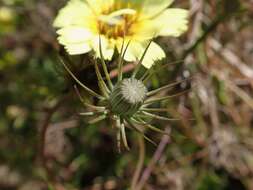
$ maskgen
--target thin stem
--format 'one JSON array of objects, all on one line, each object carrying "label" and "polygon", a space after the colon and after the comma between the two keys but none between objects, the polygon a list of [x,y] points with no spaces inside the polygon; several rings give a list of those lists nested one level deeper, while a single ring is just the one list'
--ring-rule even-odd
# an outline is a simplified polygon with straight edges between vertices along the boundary
[{"label": "thin stem", "polygon": [[136,168],[132,179],[131,186],[131,190],[136,190],[136,186],[138,181],[140,177],[141,172],[144,164],[145,154],[145,144],[143,136],[142,136],[138,134],[138,138],[139,150],[139,156]]},{"label": "thin stem", "polygon": [[95,106],[86,102],[85,101],[82,97],[76,85],[74,85],[74,88],[76,93],[79,98],[79,99],[82,103],[83,105],[88,107],[97,111],[105,111],[106,108],[104,107],[99,106]]},{"label": "thin stem", "polygon": [[158,145],[152,140],[144,134],[144,132],[140,130],[133,124],[131,120],[127,119],[126,120],[126,121],[130,127],[140,134],[141,135],[148,141],[152,144],[156,146]]},{"label": "thin stem", "polygon": [[177,85],[190,79],[192,79],[192,77],[188,77],[188,78],[178,81],[174,82],[159,88],[151,91],[147,93],[147,96],[151,96],[159,92],[164,90],[169,89]]},{"label": "thin stem", "polygon": [[79,115],[84,116],[92,116],[103,113],[103,114],[107,114],[107,112],[105,111],[98,111],[96,112],[83,112],[79,113]]},{"label": "thin stem", "polygon": [[120,129],[118,129],[117,134],[117,144],[118,152],[121,153],[121,133]]},{"label": "thin stem", "polygon": [[99,87],[104,96],[108,98],[109,96],[109,92],[110,92],[103,79],[99,69],[96,60],[94,66],[95,66],[95,70],[98,80]]},{"label": "thin stem", "polygon": [[143,55],[142,56],[135,69],[133,72],[131,77],[134,78],[136,77],[136,75],[138,72],[141,66],[143,61],[148,49],[149,49],[150,46],[152,42],[152,41],[151,39],[148,45],[144,51]]},{"label": "thin stem", "polygon": [[122,72],[123,64],[123,59],[124,61],[123,52],[125,42],[123,37],[123,40],[119,56],[118,71],[118,82],[122,80],[122,76],[123,70]]},{"label": "thin stem", "polygon": [[125,127],[123,123],[120,123],[120,129],[122,138],[124,145],[127,150],[131,150],[130,149],[128,145],[126,134],[125,129]]},{"label": "thin stem", "polygon": [[154,119],[166,121],[178,121],[181,119],[169,118],[165,117],[154,114],[144,111],[140,112],[145,115]]},{"label": "thin stem", "polygon": [[122,74],[123,60],[123,56],[122,58],[123,53],[124,43],[124,38],[122,44],[119,57],[118,70],[118,82],[122,80]]},{"label": "thin stem", "polygon": [[61,58],[60,59],[60,60],[62,64],[67,71],[76,82],[83,88],[91,95],[97,97],[99,99],[103,100],[104,98],[104,97],[98,94],[86,86],[80,81],[79,81],[67,66]]},{"label": "thin stem", "polygon": [[[169,135],[169,133],[167,133],[164,131],[156,127],[151,125],[148,123],[147,123],[140,118],[133,119],[132,117],[132,121],[139,125],[143,125],[150,129],[151,130],[155,131],[156,132]],[[139,120],[141,121],[138,121]]]},{"label": "thin stem", "polygon": [[[168,135],[164,135],[157,148],[152,158],[147,167],[142,174],[142,175],[139,182],[136,187],[135,190],[142,190],[152,171],[155,165],[160,159],[166,147],[166,146],[170,141],[170,137]],[[167,131],[169,131],[169,128],[167,128]]]},{"label": "thin stem", "polygon": [[177,97],[186,93],[190,91],[188,90],[186,90],[175,94],[162,97],[149,99],[144,102],[144,105],[149,105],[153,103],[162,101],[175,97]]},{"label": "thin stem", "polygon": [[95,112],[82,112],[78,114],[81,116],[94,116],[95,114]]},{"label": "thin stem", "polygon": [[120,59],[118,67],[118,82],[122,80],[123,70],[123,64],[125,55],[131,41],[130,39],[127,44],[125,49],[124,50],[123,52],[124,41],[123,40],[123,44],[121,48]]},{"label": "thin stem", "polygon": [[103,120],[108,116],[104,114],[102,115],[101,115],[94,119],[89,121],[88,123],[90,124],[94,124]]},{"label": "thin stem", "polygon": [[140,111],[156,112],[166,112],[170,111],[166,108],[149,108],[144,107],[140,108]]},{"label": "thin stem", "polygon": [[[183,62],[183,60],[177,60],[179,61],[175,61],[168,63],[167,63],[161,66],[156,70],[152,72],[150,72],[150,69],[147,69],[143,75],[140,80],[144,81],[143,82],[150,78],[152,75],[163,69],[168,66],[172,66],[177,64]],[[148,79],[145,79],[146,78]]]},{"label": "thin stem", "polygon": [[108,70],[106,65],[105,60],[103,56],[102,49],[101,38],[99,35],[99,50],[102,63],[102,65],[105,75],[107,81],[110,89],[111,90],[113,89],[113,85],[111,80],[110,77]]}]

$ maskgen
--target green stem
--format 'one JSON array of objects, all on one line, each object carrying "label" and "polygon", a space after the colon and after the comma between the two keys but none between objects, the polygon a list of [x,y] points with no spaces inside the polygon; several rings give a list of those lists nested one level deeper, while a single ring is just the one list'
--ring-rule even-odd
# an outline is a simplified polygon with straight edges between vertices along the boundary
[{"label": "green stem", "polygon": [[101,115],[92,120],[87,123],[91,124],[94,124],[103,120],[107,117],[104,113],[103,115]]},{"label": "green stem", "polygon": [[98,80],[99,87],[104,96],[108,98],[109,96],[109,92],[110,92],[103,79],[99,69],[96,60],[94,66],[95,66],[95,70]]},{"label": "green stem", "polygon": [[76,82],[83,88],[91,95],[97,97],[99,99],[103,100],[104,98],[104,97],[98,94],[84,85],[83,83],[79,81],[67,66],[61,58],[60,59],[60,60],[62,64],[67,71]]},{"label": "green stem", "polygon": [[[167,131],[164,131],[158,128],[147,123],[140,118],[133,119],[132,117],[132,121],[139,125],[143,125],[150,129],[151,130],[162,134],[166,134],[168,135],[170,134],[165,132]],[[141,121],[138,121],[139,120]]]},{"label": "green stem", "polygon": [[148,82],[146,81],[148,80],[156,73],[164,69],[168,66],[174,66],[178,64],[178,63],[182,63],[184,61],[182,60],[177,60],[179,61],[175,61],[168,63],[165,64],[160,66],[159,68],[152,72],[150,72],[150,69],[147,69],[143,75],[140,80],[144,81],[142,82],[144,83]]},{"label": "green stem", "polygon": [[144,102],[144,105],[149,105],[156,102],[162,101],[175,97],[177,97],[186,93],[190,91],[188,90],[184,90],[184,91],[171,95],[166,96],[162,97],[149,99]]},{"label": "green stem", "polygon": [[130,149],[128,145],[126,134],[125,129],[125,127],[123,123],[119,123],[120,127],[119,125],[120,129],[122,138],[124,145],[127,150],[131,150]]},{"label": "green stem", "polygon": [[163,90],[169,89],[179,84],[188,80],[192,79],[192,77],[191,77],[178,81],[174,82],[159,88],[151,91],[147,93],[147,96],[151,96]]},{"label": "green stem", "polygon": [[87,107],[97,111],[105,111],[106,108],[101,106],[95,106],[86,102],[85,101],[82,97],[76,85],[74,85],[74,89],[75,89],[77,95],[84,106],[88,106]]},{"label": "green stem", "polygon": [[118,82],[122,80],[123,71],[122,70],[124,57],[123,56],[124,42],[124,38],[122,44],[119,57],[118,70]]},{"label": "green stem", "polygon": [[99,50],[102,63],[102,67],[104,71],[106,79],[108,83],[110,90],[114,89],[113,88],[113,85],[111,79],[106,65],[105,60],[103,56],[102,49],[101,39],[99,36]]},{"label": "green stem", "polygon": [[144,137],[147,141],[156,146],[158,145],[152,140],[144,134],[144,132],[139,129],[134,125],[130,119],[126,119],[126,121],[130,127],[131,128],[137,132]]},{"label": "green stem", "polygon": [[136,75],[141,67],[143,61],[148,49],[149,49],[150,46],[152,42],[152,40],[151,40],[148,45],[144,51],[143,55],[142,56],[135,69],[133,72],[131,77],[134,78],[136,77]]},{"label": "green stem", "polygon": [[149,117],[160,120],[167,121],[177,121],[181,119],[172,118],[169,118],[165,117],[150,113],[145,111],[141,111],[141,113]]}]

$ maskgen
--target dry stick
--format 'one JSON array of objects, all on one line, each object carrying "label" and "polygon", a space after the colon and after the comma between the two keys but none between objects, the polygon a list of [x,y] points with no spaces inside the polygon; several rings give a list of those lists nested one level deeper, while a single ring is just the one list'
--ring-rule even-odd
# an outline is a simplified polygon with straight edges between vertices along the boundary
[{"label": "dry stick", "polygon": [[[167,135],[163,135],[163,136],[152,158],[148,165],[142,174],[142,175],[139,182],[134,190],[142,190],[145,184],[150,176],[151,173],[155,165],[160,159],[166,147],[166,146],[170,141],[170,137]],[[169,127],[167,127],[166,130],[167,131],[169,132]]]},{"label": "dry stick", "polygon": [[143,136],[138,134],[138,138],[139,150],[139,156],[137,165],[135,170],[134,175],[132,179],[131,186],[131,190],[136,190],[136,186],[138,181],[140,177],[141,171],[143,167],[145,156],[145,144]]},{"label": "dry stick", "polygon": [[227,48],[225,49],[216,39],[212,38],[210,38],[209,43],[210,46],[214,51],[217,54],[229,64],[238,70],[239,70],[240,73],[251,80],[253,80],[253,69],[242,61],[234,52]]},{"label": "dry stick", "polygon": [[[209,34],[215,30],[219,24],[223,22],[227,19],[232,16],[232,14],[228,14],[224,13],[225,14],[219,14],[214,20],[207,28],[201,36],[197,39],[196,40],[192,45],[185,50],[181,57],[183,60],[196,49],[197,46],[207,38]],[[175,78],[177,75],[181,70],[184,64],[178,64],[175,68],[173,73],[171,77],[171,78]]]},{"label": "dry stick", "polygon": [[248,94],[236,85],[231,82],[227,79],[223,77],[220,77],[218,73],[217,72],[213,72],[214,75],[221,80],[224,80],[226,85],[229,89],[230,90],[233,92],[240,98],[252,109],[253,109],[253,98]]}]

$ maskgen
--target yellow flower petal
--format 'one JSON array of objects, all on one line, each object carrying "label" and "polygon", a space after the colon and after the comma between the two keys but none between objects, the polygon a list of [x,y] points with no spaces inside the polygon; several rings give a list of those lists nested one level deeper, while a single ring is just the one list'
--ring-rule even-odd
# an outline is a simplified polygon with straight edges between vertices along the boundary
[{"label": "yellow flower petal", "polygon": [[86,21],[93,20],[89,18],[94,15],[93,14],[91,10],[87,4],[83,1],[79,0],[70,0],[66,6],[60,10],[60,11],[53,24],[56,27],[63,27],[73,25],[80,25],[84,26],[90,23],[86,23],[88,22]]},{"label": "yellow flower petal", "polygon": [[58,40],[60,44],[64,45],[65,48],[69,54],[73,55],[86,53],[90,51],[91,50],[91,46],[90,43],[93,38],[93,34],[85,28],[70,26],[69,27],[65,27],[57,31],[57,32],[59,35]]},{"label": "yellow flower petal", "polygon": [[58,39],[59,41],[62,45],[66,45],[76,43],[84,43],[91,40],[91,39],[93,35],[90,31],[85,28],[78,27],[72,26],[68,27],[65,27],[57,31],[58,36],[59,35]]},{"label": "yellow flower petal", "polygon": [[161,47],[154,42],[151,42],[151,43],[147,51],[143,60],[142,65],[148,69],[152,67],[156,61],[164,59],[166,56],[164,52]]},{"label": "yellow flower petal", "polygon": [[[100,57],[99,44],[99,36],[101,36],[102,51],[104,58],[110,60],[112,57],[116,47],[119,51],[124,37],[126,43],[129,41],[125,39],[132,39],[124,59],[128,61],[136,61],[140,59],[147,45],[148,41],[157,36],[178,36],[187,29],[187,19],[188,11],[181,9],[166,9],[174,0],[70,0],[68,4],[61,10],[54,23],[54,27],[62,28],[56,32],[59,34],[58,41],[64,45],[67,50],[71,54],[81,54],[89,51],[93,49],[97,57]],[[162,59],[165,55],[162,49],[156,44],[152,43],[144,59],[143,64],[146,68],[150,68],[156,59]]]},{"label": "yellow flower petal", "polygon": [[65,46],[66,51],[71,55],[76,55],[86,53],[92,50],[91,49],[91,48],[89,44],[87,43],[79,43],[75,44],[69,44]]},{"label": "yellow flower petal", "polygon": [[87,4],[89,5],[93,12],[94,13],[98,14],[99,13],[100,13],[105,10],[106,10],[112,6],[114,2],[114,0],[86,0]]},{"label": "yellow flower petal", "polygon": [[184,9],[172,8],[168,9],[167,9],[162,13],[158,16],[153,19],[140,20],[139,22],[136,22],[131,32],[132,32],[134,37],[133,38],[137,40],[144,40],[151,39],[158,36],[172,36],[176,37],[180,35],[187,30],[188,26],[188,11]]},{"label": "yellow flower petal", "polygon": [[[152,67],[152,66],[155,62],[164,58],[165,58],[165,54],[161,47],[154,42],[151,42],[151,43],[146,53],[142,62],[142,65],[148,69]],[[132,62],[135,61],[139,61],[143,55],[144,52],[148,45],[147,43],[143,43],[136,41],[131,41],[124,57],[124,60]]]},{"label": "yellow flower petal", "polygon": [[152,25],[156,25],[160,30],[158,34],[156,35],[167,36],[174,36],[176,37],[180,35],[187,30],[188,26],[187,27],[188,22],[188,18],[187,20],[188,15],[188,11],[183,9],[175,8],[171,8],[164,11],[164,12],[153,20],[154,24]]},{"label": "yellow flower petal", "polygon": [[159,14],[169,6],[173,3],[174,0],[146,0],[145,2],[144,0],[142,5],[143,7],[141,11],[142,15],[141,16],[142,19],[152,18],[150,17],[157,16]]},{"label": "yellow flower petal", "polygon": [[156,37],[159,32],[160,29],[159,26],[155,26],[158,24],[152,20],[142,20],[133,24],[133,25],[130,32],[131,33],[133,34],[133,39],[139,41],[146,41],[151,39],[155,37]]},{"label": "yellow flower petal", "polygon": [[104,59],[109,60],[111,60],[114,52],[115,46],[114,48],[114,44],[109,42],[108,39],[103,36],[100,36],[98,35],[94,37],[91,43],[92,43],[92,49],[94,50],[97,57],[101,58],[100,53],[99,46],[100,48],[100,42],[99,42],[101,39],[101,46],[102,52]]},{"label": "yellow flower petal", "polygon": [[[124,55],[124,60],[131,62],[136,61],[137,61],[140,56],[141,58],[141,55],[144,51],[144,45],[137,41],[131,41],[126,52],[125,57]],[[128,41],[126,42],[125,43],[125,47],[126,45]]]}]

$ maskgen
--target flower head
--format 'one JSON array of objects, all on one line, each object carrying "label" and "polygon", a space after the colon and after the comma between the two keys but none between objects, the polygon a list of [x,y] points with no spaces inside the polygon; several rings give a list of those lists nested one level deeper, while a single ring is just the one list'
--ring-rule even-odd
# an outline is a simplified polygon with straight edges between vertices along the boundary
[{"label": "flower head", "polygon": [[[123,41],[131,41],[127,51],[124,57],[125,61],[136,61],[140,59],[147,45],[152,38],[159,36],[178,36],[187,30],[187,19],[188,11],[183,9],[175,8],[167,8],[174,0],[87,0],[70,0],[68,4],[60,11],[54,22],[54,26],[58,28],[57,32],[59,36],[58,39],[60,43],[64,46],[69,54],[73,55],[86,53],[94,50],[97,56],[99,57],[99,39],[101,39],[102,48],[105,59],[110,60],[112,57],[115,50],[120,51]],[[150,68],[155,61],[165,57],[164,51],[154,42],[152,42],[146,55],[142,63],[146,68]]]}]

